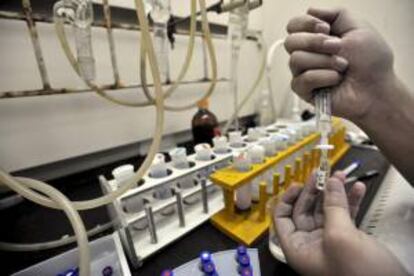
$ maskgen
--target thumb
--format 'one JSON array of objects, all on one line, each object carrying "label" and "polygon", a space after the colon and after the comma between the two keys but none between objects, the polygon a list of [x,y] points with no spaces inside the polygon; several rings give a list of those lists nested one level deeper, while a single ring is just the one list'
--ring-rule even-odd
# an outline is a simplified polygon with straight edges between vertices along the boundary
[{"label": "thumb", "polygon": [[352,225],[347,197],[344,186],[344,180],[338,177],[331,177],[328,181],[324,193],[324,197],[323,206],[325,217],[325,227],[327,230],[332,229],[338,229],[338,227],[343,227],[347,226]]}]

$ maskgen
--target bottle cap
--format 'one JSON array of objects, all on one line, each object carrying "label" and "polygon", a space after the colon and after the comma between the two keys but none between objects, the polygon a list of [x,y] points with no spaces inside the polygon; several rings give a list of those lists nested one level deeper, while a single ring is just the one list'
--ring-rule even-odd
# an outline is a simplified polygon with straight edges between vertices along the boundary
[{"label": "bottle cap", "polygon": [[228,144],[227,137],[223,136],[217,136],[213,138],[214,150],[215,152],[220,153],[227,153],[229,149],[228,148]]},{"label": "bottle cap", "polygon": [[250,265],[250,260],[249,255],[245,254],[243,255],[239,255],[237,258],[237,262],[238,262],[240,266],[245,267],[251,266]]},{"label": "bottle cap", "polygon": [[133,165],[127,164],[116,168],[112,171],[112,175],[113,175],[118,184],[118,186],[122,185],[124,183],[134,176],[134,169]]},{"label": "bottle cap", "polygon": [[234,157],[234,168],[239,171],[242,172],[249,171],[251,167],[251,161],[246,151],[243,151]]},{"label": "bottle cap", "polygon": [[240,245],[237,249],[237,255],[243,255],[247,254],[247,249],[246,247],[241,245],[241,247]]},{"label": "bottle cap", "polygon": [[212,150],[210,145],[206,143],[202,143],[195,146],[194,149],[196,153],[196,159],[202,161],[207,161],[211,160],[213,155]]},{"label": "bottle cap", "polygon": [[252,276],[253,274],[251,267],[244,267],[239,270],[239,274],[242,276]]},{"label": "bottle cap", "polygon": [[239,131],[232,131],[234,132],[229,132],[229,141],[231,146],[234,147],[242,147],[243,145],[242,133]]},{"label": "bottle cap", "polygon": [[159,178],[166,177],[168,174],[167,167],[165,163],[165,158],[163,154],[161,153],[157,153],[154,158],[153,162],[150,168],[150,176],[155,178]]},{"label": "bottle cap", "polygon": [[163,272],[162,270],[161,276],[173,276],[173,274],[174,276],[173,271],[169,270],[164,270]]},{"label": "bottle cap", "polygon": [[204,252],[201,252],[200,256],[200,260],[202,264],[205,263],[207,263],[212,262],[211,253],[207,251],[202,251]]},{"label": "bottle cap", "polygon": [[214,263],[210,262],[208,263],[206,263],[202,265],[202,271],[207,275],[211,276],[216,275],[216,269]]},{"label": "bottle cap", "polygon": [[208,109],[209,107],[209,98],[203,98],[203,99],[197,102],[197,106],[201,109]]},{"label": "bottle cap", "polygon": [[248,150],[248,154],[252,163],[257,164],[263,163],[265,155],[265,148],[261,145],[252,145]]},{"label": "bottle cap", "polygon": [[183,147],[177,147],[168,152],[171,158],[172,163],[175,168],[184,169],[189,167],[189,164],[187,158],[187,153],[185,148]]}]

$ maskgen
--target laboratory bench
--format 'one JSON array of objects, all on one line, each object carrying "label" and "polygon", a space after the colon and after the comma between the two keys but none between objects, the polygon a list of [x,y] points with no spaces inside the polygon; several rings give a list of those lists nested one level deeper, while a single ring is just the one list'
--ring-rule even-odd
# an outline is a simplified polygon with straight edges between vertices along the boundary
[{"label": "laboratory bench", "polygon": [[[67,219],[61,212],[38,206],[28,201],[24,201],[18,205],[5,210],[0,211],[1,226],[0,231],[1,240],[19,243],[41,242],[58,239],[64,235],[71,234],[72,230]],[[213,252],[229,249],[234,249],[238,244],[223,234],[207,222],[185,236],[144,261],[142,267],[131,271],[133,275],[155,276],[160,274],[163,269],[176,267],[197,257],[201,251],[206,250]],[[344,157],[336,164],[335,169],[342,169],[348,166],[353,161],[361,160],[361,166],[356,173],[357,174],[370,170],[377,170],[380,174],[366,182],[368,190],[357,219],[357,224],[361,222],[362,218],[389,168],[389,164],[379,151],[366,148],[353,146]],[[110,172],[112,167],[124,162],[137,164],[142,158],[121,161],[82,173],[53,180],[52,183],[62,191],[72,200],[82,200],[96,197],[102,194],[96,175]],[[1,263],[0,275],[8,275],[74,247],[74,244],[60,248],[46,251],[21,253],[17,252],[0,252]],[[297,275],[289,266],[274,259],[268,249],[267,235],[255,242],[252,247],[258,248],[262,276],[279,275]],[[102,207],[96,209],[80,212],[88,230],[99,224],[105,224],[109,220],[106,208]],[[95,238],[111,233],[111,229],[94,237]]]}]

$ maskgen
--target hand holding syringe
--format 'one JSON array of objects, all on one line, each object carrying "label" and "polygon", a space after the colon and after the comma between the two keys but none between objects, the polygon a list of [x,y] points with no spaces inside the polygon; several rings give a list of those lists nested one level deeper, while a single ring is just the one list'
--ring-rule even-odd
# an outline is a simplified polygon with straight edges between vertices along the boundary
[{"label": "hand holding syringe", "polygon": [[329,135],[331,131],[332,127],[331,116],[331,92],[327,89],[319,89],[316,93],[315,98],[316,116],[318,129],[321,134],[320,144],[316,147],[321,151],[319,168],[317,172],[317,176],[316,187],[320,190],[324,190],[327,181],[330,175],[329,150],[333,150],[333,145],[329,145]]}]

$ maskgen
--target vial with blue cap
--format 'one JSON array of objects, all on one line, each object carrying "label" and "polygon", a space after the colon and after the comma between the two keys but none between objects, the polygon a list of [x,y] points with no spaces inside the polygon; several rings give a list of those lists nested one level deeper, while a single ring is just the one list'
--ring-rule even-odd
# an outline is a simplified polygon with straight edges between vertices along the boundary
[{"label": "vial with blue cap", "polygon": [[174,274],[172,270],[164,270],[163,272],[162,270],[161,276],[174,276]]},{"label": "vial with blue cap", "polygon": [[57,276],[79,276],[79,268],[73,268],[71,269],[70,269],[64,272],[57,274]]},{"label": "vial with blue cap", "polygon": [[211,256],[211,253],[207,251],[203,251],[200,255],[200,269],[203,273],[204,271],[204,275],[213,276],[218,276],[216,269]]}]

